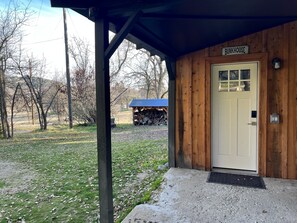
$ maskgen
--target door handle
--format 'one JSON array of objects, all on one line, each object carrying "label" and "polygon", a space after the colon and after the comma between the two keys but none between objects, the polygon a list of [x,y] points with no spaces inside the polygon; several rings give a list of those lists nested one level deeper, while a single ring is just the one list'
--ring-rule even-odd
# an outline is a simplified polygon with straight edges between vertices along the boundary
[{"label": "door handle", "polygon": [[257,125],[257,122],[251,122],[246,124],[250,125],[255,126]]}]

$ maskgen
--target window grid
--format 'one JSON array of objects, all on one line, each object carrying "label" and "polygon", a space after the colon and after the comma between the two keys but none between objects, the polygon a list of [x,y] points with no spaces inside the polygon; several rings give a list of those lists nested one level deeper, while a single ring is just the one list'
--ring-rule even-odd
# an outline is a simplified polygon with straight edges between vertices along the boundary
[{"label": "window grid", "polygon": [[240,70],[225,70],[219,71],[219,75],[218,79],[219,83],[219,87],[218,91],[221,92],[233,92],[246,91],[250,91],[250,70],[248,69],[244,69]]}]

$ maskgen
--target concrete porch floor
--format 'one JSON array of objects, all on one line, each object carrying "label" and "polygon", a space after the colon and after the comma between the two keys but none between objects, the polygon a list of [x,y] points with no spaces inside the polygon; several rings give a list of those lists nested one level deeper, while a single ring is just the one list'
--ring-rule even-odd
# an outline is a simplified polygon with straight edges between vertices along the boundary
[{"label": "concrete porch floor", "polygon": [[263,178],[267,189],[257,189],[210,183],[206,182],[209,172],[185,169],[171,168],[165,175],[164,180],[158,193],[154,195],[153,201],[149,204],[137,205],[123,221],[125,223],[157,223],[168,222],[172,223],[225,222],[238,222],[251,223],[269,222],[282,223],[286,222],[291,223],[297,222],[297,180],[288,180],[269,178]]}]

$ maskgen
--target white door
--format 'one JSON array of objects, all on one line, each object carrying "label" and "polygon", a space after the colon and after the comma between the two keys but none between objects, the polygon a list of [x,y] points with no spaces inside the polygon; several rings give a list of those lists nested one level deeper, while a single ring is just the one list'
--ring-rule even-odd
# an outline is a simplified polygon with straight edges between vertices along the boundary
[{"label": "white door", "polygon": [[211,122],[212,146],[212,167],[238,169],[256,171],[257,169],[257,87],[258,63],[254,62],[255,63],[247,63],[216,65],[212,65],[212,93],[211,98],[212,102],[211,106],[212,116]]}]

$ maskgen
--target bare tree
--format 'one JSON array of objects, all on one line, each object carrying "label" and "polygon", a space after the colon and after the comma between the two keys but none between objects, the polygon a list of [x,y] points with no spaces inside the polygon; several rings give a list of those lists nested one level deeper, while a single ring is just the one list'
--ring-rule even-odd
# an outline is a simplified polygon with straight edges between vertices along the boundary
[{"label": "bare tree", "polygon": [[151,71],[153,75],[153,89],[156,98],[163,98],[164,96],[168,91],[167,87],[165,87],[165,82],[167,82],[168,76],[167,70],[164,63],[159,56],[152,56],[151,58],[150,56]]},{"label": "bare tree", "polygon": [[56,82],[57,81],[48,80],[44,78],[46,73],[46,61],[44,58],[41,60],[31,60],[28,64],[27,60],[22,60],[21,50],[18,59],[13,58],[15,68],[16,66],[16,71],[21,77],[25,83],[30,94],[31,98],[34,103],[35,107],[37,111],[40,128],[42,131],[47,129],[48,120],[47,122],[48,113],[52,105],[54,100],[57,95],[65,86],[64,84]]},{"label": "bare tree", "polygon": [[[69,53],[75,64],[72,69],[72,83],[73,105],[73,114],[77,121],[82,121],[85,123],[96,123],[96,107],[95,86],[95,82],[94,59],[90,49],[90,45],[87,41],[73,37],[69,49]],[[111,97],[111,110],[115,113],[116,111],[115,106],[120,97],[122,97],[129,88],[125,86],[122,83],[121,75],[124,71],[125,65],[129,57],[129,53],[132,48],[132,42],[124,41],[118,50],[115,52],[110,61],[110,75]]]},{"label": "bare tree", "polygon": [[118,83],[116,82],[121,82],[121,79],[118,77],[122,75],[120,74],[125,74],[125,69],[127,65],[127,61],[131,59],[133,56],[133,52],[132,52],[135,48],[134,44],[127,40],[124,40],[119,47],[112,56],[110,60],[110,81],[111,85]]},{"label": "bare tree", "polygon": [[10,132],[10,128],[8,120],[8,116],[6,102],[6,82],[5,77],[4,62],[3,64],[4,59],[1,58],[0,65],[0,102],[1,108],[0,106],[1,120],[1,128],[3,135],[4,138],[10,138],[11,136]]},{"label": "bare tree", "polygon": [[82,121],[86,123],[95,123],[96,119],[96,113],[95,106],[96,108],[95,93],[95,81],[93,61],[91,57],[90,45],[87,41],[74,37],[73,37],[69,47],[69,53],[75,64],[72,69],[72,89],[73,103],[72,101],[73,109],[73,114],[74,118],[78,121]]},{"label": "bare tree", "polygon": [[[51,109],[53,113],[57,115],[58,121],[59,123],[63,121],[61,120],[67,121],[67,120],[68,117],[69,119],[69,114],[67,114],[68,110],[68,101],[67,88],[62,88],[53,101]],[[61,76],[57,70],[53,79],[57,83],[56,87],[57,91],[60,87],[60,83],[63,83],[65,78],[61,79]],[[67,116],[68,116],[67,118],[66,117]]]},{"label": "bare tree", "polygon": [[[14,135],[14,109],[16,105],[20,98],[22,98],[23,94],[22,87],[21,89],[21,85],[22,84],[18,83],[15,89],[14,93],[12,97],[11,112],[11,123],[10,121],[11,129],[11,137],[15,136]],[[20,94],[17,93],[20,92]]]},{"label": "bare tree", "polygon": [[8,120],[8,115],[6,103],[7,98],[6,97],[6,85],[5,80],[6,64],[7,60],[11,57],[12,52],[16,45],[21,42],[22,36],[22,27],[26,24],[30,17],[31,13],[28,9],[28,6],[22,6],[17,2],[9,1],[8,5],[0,11],[0,57],[1,61],[0,74],[0,107],[1,125],[1,129],[2,133],[5,138],[11,138],[10,128]]},{"label": "bare tree", "polygon": [[164,62],[157,56],[151,56],[149,52],[145,50],[141,50],[133,57],[133,62],[130,66],[130,72],[128,76],[135,81],[135,85],[140,89],[143,89],[145,92],[145,97],[147,98],[151,97],[160,98],[164,97],[167,91],[166,82],[168,77]]}]

